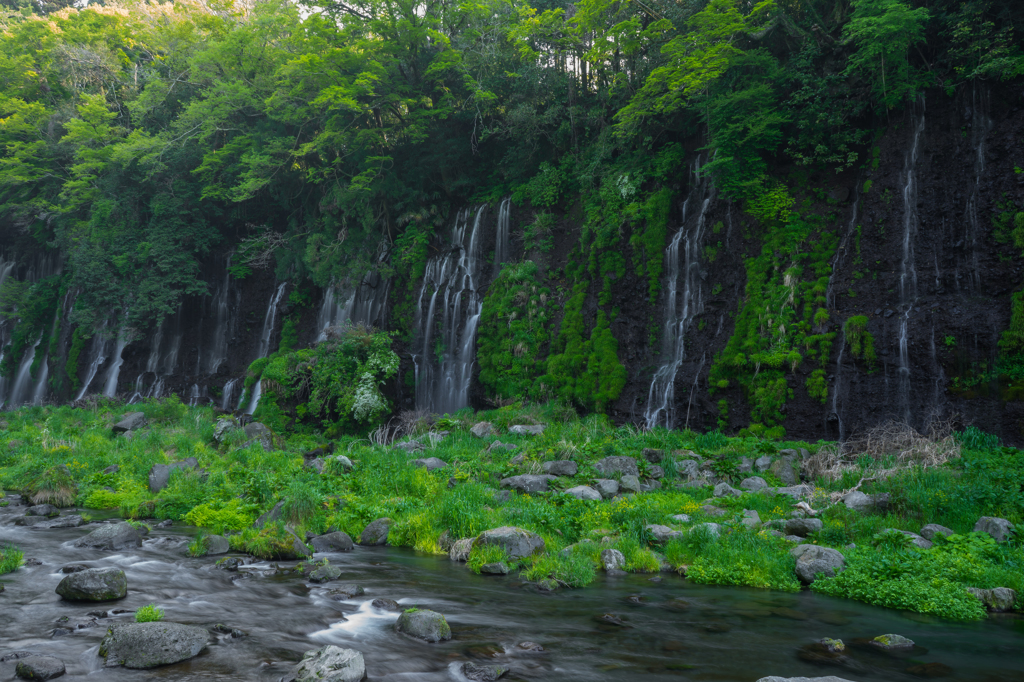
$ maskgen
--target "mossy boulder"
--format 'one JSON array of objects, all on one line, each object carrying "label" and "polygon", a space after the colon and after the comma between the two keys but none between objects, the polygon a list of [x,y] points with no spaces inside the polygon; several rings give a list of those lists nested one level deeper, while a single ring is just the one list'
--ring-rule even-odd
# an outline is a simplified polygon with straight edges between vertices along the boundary
[{"label": "mossy boulder", "polygon": [[123,522],[104,525],[87,535],[80,538],[74,542],[74,546],[80,548],[89,548],[116,551],[141,547],[142,543],[142,536],[132,525]]},{"label": "mossy boulder", "polygon": [[451,629],[443,615],[437,612],[429,610],[410,609],[403,612],[396,622],[395,628],[397,632],[431,643],[449,640],[452,636]]},{"label": "mossy boulder", "polygon": [[122,666],[135,669],[146,669],[175,663],[193,658],[206,648],[209,638],[208,631],[200,627],[160,621],[155,622],[119,624],[109,627],[100,646],[99,655],[106,658],[105,667]]},{"label": "mossy boulder", "polygon": [[367,677],[363,656],[360,652],[331,645],[327,645],[317,650],[308,651],[304,654],[302,662],[296,667],[295,682],[359,682]]},{"label": "mossy boulder", "polygon": [[121,569],[110,567],[106,568],[93,568],[75,572],[64,577],[57,586],[56,591],[63,599],[71,601],[88,601],[92,602],[109,601],[124,598],[127,593],[127,582],[125,574]]}]

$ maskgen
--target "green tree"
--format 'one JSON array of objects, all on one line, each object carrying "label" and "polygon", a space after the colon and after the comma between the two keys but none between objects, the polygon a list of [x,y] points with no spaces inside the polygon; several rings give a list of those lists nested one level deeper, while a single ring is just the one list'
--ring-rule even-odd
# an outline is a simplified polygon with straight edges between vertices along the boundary
[{"label": "green tree", "polygon": [[855,75],[870,84],[876,98],[886,109],[890,109],[913,95],[921,84],[920,76],[909,62],[909,49],[924,40],[925,26],[929,18],[929,11],[925,8],[912,9],[902,0],[854,0],[852,18],[843,31],[844,38],[856,45],[857,49],[849,58],[846,75]]}]

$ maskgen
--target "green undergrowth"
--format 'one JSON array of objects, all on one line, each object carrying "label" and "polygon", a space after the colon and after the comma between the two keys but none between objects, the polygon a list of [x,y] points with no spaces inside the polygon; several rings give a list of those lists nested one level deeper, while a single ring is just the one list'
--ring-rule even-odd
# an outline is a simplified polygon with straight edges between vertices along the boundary
[{"label": "green undergrowth", "polygon": [[[527,580],[563,587],[582,588],[599,577],[603,549],[620,550],[626,571],[638,573],[678,570],[693,582],[789,591],[799,590],[789,543],[769,531],[783,528],[796,500],[763,492],[714,499],[711,487],[682,487],[674,462],[700,456],[704,468],[738,486],[751,460],[792,447],[818,453],[824,443],[774,442],[756,437],[616,426],[600,414],[581,417],[565,402],[510,406],[474,414],[470,409],[444,417],[402,416],[407,438],[420,438],[424,449],[411,453],[370,440],[357,431],[331,439],[307,427],[277,432],[272,452],[246,440],[241,430],[228,432],[219,444],[213,439],[215,416],[211,408],[189,407],[171,399],[128,406],[99,399],[92,408],[32,407],[5,414],[8,428],[0,439],[0,488],[52,496],[58,489],[85,508],[116,511],[128,519],[171,519],[199,527],[189,551],[202,556],[207,534],[226,534],[233,550],[268,560],[298,558],[305,533],[344,532],[356,539],[373,519],[390,518],[389,544],[441,556],[453,542],[499,526],[515,526],[538,534],[545,542],[544,552],[513,562],[494,547],[477,546],[470,552],[468,571],[501,560]],[[898,465],[893,455],[863,455],[837,479],[821,480],[812,505],[822,509],[823,529],[806,540],[844,552],[850,567],[836,578],[819,580],[813,588],[824,593],[961,620],[979,617],[979,606],[964,597],[967,587],[1011,587],[1024,595],[1022,551],[1018,538],[999,545],[970,531],[980,515],[1000,516],[1016,524],[1024,523],[1024,461],[1022,453],[973,428],[957,434],[949,462],[940,466]],[[581,501],[563,491],[601,478],[595,462],[609,456],[633,457],[643,480],[660,482],[661,488],[600,501]],[[549,493],[497,495],[503,477],[542,472],[544,461],[573,460],[579,473],[553,481]],[[856,512],[828,502],[827,493],[851,488],[863,478],[862,492],[889,494],[889,508],[875,513]],[[924,551],[891,542],[890,529],[918,532],[927,523],[945,524],[957,535]],[[175,470],[166,488],[155,494],[147,487],[150,467],[195,456],[202,471]],[[303,467],[303,452],[330,444],[354,463],[351,471],[326,454],[323,474]],[[112,435],[111,428],[127,411],[145,412],[150,423],[129,438]],[[539,436],[509,434],[509,426],[544,423],[546,430]],[[661,545],[647,526],[661,524],[682,535]],[[417,457],[439,457],[448,465],[433,472],[410,464]],[[498,435],[479,439],[468,428],[481,419],[492,423]],[[5,546],[2,563],[7,571],[20,565],[20,552]],[[748,529],[740,521],[753,511],[768,525]],[[782,483],[769,472],[760,473],[770,486]],[[258,527],[256,520],[276,507],[277,513]],[[514,450],[490,447],[496,440],[517,446]],[[717,536],[704,528],[709,521],[720,525]],[[430,432],[449,431],[446,437],[430,439]]]},{"label": "green undergrowth", "polygon": [[0,575],[7,574],[15,571],[23,564],[23,552],[16,547],[9,545],[0,546]]}]

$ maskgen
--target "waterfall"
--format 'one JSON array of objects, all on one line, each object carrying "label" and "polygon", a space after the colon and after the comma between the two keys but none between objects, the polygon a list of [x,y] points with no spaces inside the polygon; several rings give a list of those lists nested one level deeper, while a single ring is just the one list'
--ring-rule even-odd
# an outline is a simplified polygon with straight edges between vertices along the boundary
[{"label": "waterfall", "polygon": [[511,256],[510,231],[510,221],[511,197],[503,200],[499,207],[494,256],[493,278],[497,277],[505,263],[510,260]]},{"label": "waterfall", "polygon": [[843,325],[841,342],[836,364],[835,381],[833,389],[832,402],[832,414],[836,417],[838,428],[838,439],[841,443],[844,439],[844,429],[839,402],[839,396],[841,391],[842,379],[842,363],[845,350],[846,340],[846,336],[845,325]]},{"label": "waterfall", "polygon": [[47,392],[48,368],[48,359],[45,355],[39,368],[39,374],[34,387],[31,400],[33,405],[42,405],[46,397]]},{"label": "waterfall", "polygon": [[[5,320],[0,320],[0,363],[4,356],[4,350],[9,342],[9,333],[8,326]],[[16,266],[16,261],[4,261],[2,256],[0,256],[0,287]],[[6,378],[0,376],[0,407],[6,404],[8,395],[8,382]]]},{"label": "waterfall", "polygon": [[902,256],[899,284],[901,314],[899,320],[899,393],[900,407],[904,421],[909,424],[911,419],[910,396],[910,369],[908,343],[908,323],[917,295],[917,272],[916,274],[913,240],[917,232],[918,223],[917,208],[917,178],[916,167],[918,156],[920,139],[925,125],[925,109],[923,95],[920,101],[920,112],[914,126],[911,148],[906,155],[902,190],[904,213]]},{"label": "waterfall", "polygon": [[227,381],[223,388],[220,408],[225,411],[230,411],[231,400],[233,396],[235,387],[240,380],[241,379],[234,378]]},{"label": "waterfall", "polygon": [[[470,384],[475,357],[475,335],[482,307],[482,297],[475,281],[478,273],[480,230],[487,205],[482,205],[477,209],[470,228],[470,210],[458,212],[452,231],[450,249],[428,260],[419,297],[416,315],[417,340],[420,351],[413,355],[416,380],[416,408],[438,413],[452,413],[468,405]],[[423,306],[429,292],[429,302],[425,316]],[[438,315],[440,311],[440,325],[438,329]]]},{"label": "waterfall", "polygon": [[975,149],[974,180],[965,210],[965,224],[964,245],[969,251],[969,261],[966,268],[969,288],[977,291],[981,288],[980,267],[978,260],[978,244],[979,234],[984,234],[979,213],[979,207],[981,188],[981,177],[985,170],[985,148],[987,137],[993,124],[988,112],[988,91],[983,88],[979,94],[979,85],[975,82],[972,93],[972,145]]},{"label": "waterfall", "polygon": [[267,357],[270,352],[270,346],[275,326],[277,311],[282,297],[287,286],[287,282],[283,282],[276,289],[269,302],[262,329],[259,341],[258,354],[255,359]]},{"label": "waterfall", "polygon": [[200,388],[198,384],[193,384],[190,390],[188,401],[188,405],[194,407],[198,405],[201,400],[203,396],[203,392]]},{"label": "waterfall", "polygon": [[333,327],[343,326],[347,324],[373,326],[381,325],[391,281],[382,278],[377,271],[371,271],[364,276],[357,287],[351,290],[343,290],[337,285],[332,285],[326,289],[318,315],[317,327],[320,331],[315,342],[319,343],[327,339],[329,330]]},{"label": "waterfall", "polygon": [[120,369],[123,363],[122,352],[127,343],[123,329],[119,331],[115,344],[114,358],[112,363],[107,372],[103,391],[103,395],[107,397],[113,397],[116,395]]},{"label": "waterfall", "polygon": [[219,368],[227,358],[228,344],[230,338],[231,316],[229,303],[230,285],[230,273],[225,265],[224,277],[214,296],[213,303],[215,311],[215,322],[209,345],[204,355],[202,344],[197,362],[197,375],[209,375],[216,374]]},{"label": "waterfall", "polygon": [[9,407],[17,407],[33,400],[31,369],[35,355],[39,348],[42,337],[42,332],[34,345],[26,352],[20,364],[6,403]]},{"label": "waterfall", "polygon": [[[275,324],[278,307],[288,283],[283,281],[276,289],[269,302],[260,338],[257,359],[267,357],[270,352],[270,346]],[[253,387],[253,394],[245,413],[250,415],[254,413],[257,408],[261,394],[261,380],[257,379]]]},{"label": "waterfall", "polygon": [[860,194],[860,181],[858,180],[854,190],[854,200],[852,206],[851,216],[845,233],[838,248],[832,260],[830,273],[826,291],[826,307],[830,310],[835,310],[835,297],[833,283],[841,259],[845,256],[848,243],[855,230],[858,217]]},{"label": "waterfall", "polygon": [[88,372],[80,390],[75,399],[80,400],[85,396],[100,367],[106,360],[105,354],[107,343],[100,333],[94,334],[89,354],[90,360]]},{"label": "waterfall", "polygon": [[[700,175],[699,158],[693,165],[693,186],[682,207],[682,219],[678,230],[667,247],[665,256],[667,272],[661,355],[662,361],[651,382],[644,419],[649,429],[661,424],[671,429],[675,424],[675,384],[679,369],[686,357],[685,336],[694,317],[703,311],[703,303],[699,261],[700,244],[704,234],[706,214],[714,198],[714,189],[709,179]],[[696,215],[690,221],[689,208],[691,204],[698,204]]]}]

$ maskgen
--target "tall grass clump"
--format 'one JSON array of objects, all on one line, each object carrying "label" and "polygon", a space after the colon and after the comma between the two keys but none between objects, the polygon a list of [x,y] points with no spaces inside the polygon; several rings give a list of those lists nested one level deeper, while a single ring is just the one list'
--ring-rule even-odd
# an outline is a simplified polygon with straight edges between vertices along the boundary
[{"label": "tall grass clump", "polygon": [[23,552],[17,548],[11,545],[0,546],[0,575],[13,572],[19,568],[23,562]]},{"label": "tall grass clump", "polygon": [[675,566],[687,565],[686,576],[695,582],[706,584],[738,585],[791,592],[799,591],[801,587],[793,572],[794,560],[788,553],[789,543],[766,533],[757,533],[745,530],[737,530],[717,536],[707,526],[699,526],[694,528],[682,538],[671,541],[666,548],[666,558]]}]

